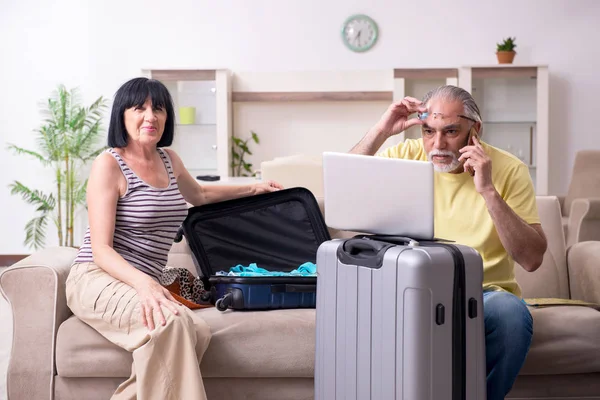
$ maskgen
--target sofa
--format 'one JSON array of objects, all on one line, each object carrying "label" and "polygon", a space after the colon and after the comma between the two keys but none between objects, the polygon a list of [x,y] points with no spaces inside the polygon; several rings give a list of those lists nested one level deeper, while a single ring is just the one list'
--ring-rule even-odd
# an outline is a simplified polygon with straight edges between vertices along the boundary
[{"label": "sofa", "polygon": [[567,247],[575,243],[582,241],[600,240],[600,150],[585,150],[577,152],[567,194],[558,198],[561,204]]},{"label": "sofa", "polygon": [[[76,253],[76,249],[59,247],[41,250],[15,264],[0,275],[0,290],[11,306],[13,315],[14,338],[7,376],[8,400],[46,399],[69,400],[108,399],[119,383],[129,377],[132,359],[131,354],[115,346],[71,314],[65,299],[65,281]],[[200,365],[209,399],[226,400],[230,399],[295,400],[313,398],[315,309],[259,311],[255,312],[218,311],[210,308],[198,311],[211,327],[213,338]],[[510,395],[509,399],[600,400],[600,312],[590,307],[567,305],[532,309],[534,324],[533,343],[525,364]],[[517,266],[517,279],[522,286],[525,297],[570,298],[600,304],[600,242],[586,242],[574,244],[567,253],[561,219],[561,209],[557,197],[537,197],[539,211],[549,244],[542,266],[535,273],[527,273]],[[169,265],[186,267],[195,272],[191,253],[185,241],[173,245],[169,257]],[[331,230],[332,236],[343,236],[349,234]]]}]

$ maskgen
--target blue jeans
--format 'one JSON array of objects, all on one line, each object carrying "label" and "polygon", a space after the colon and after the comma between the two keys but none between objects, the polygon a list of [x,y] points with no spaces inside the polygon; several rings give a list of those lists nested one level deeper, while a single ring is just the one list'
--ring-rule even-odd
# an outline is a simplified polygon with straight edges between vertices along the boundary
[{"label": "blue jeans", "polygon": [[484,319],[486,342],[487,396],[487,400],[502,400],[509,392],[524,362],[530,346],[533,332],[533,319],[525,304],[522,300],[510,293],[501,291],[485,291],[483,295],[484,303]]}]

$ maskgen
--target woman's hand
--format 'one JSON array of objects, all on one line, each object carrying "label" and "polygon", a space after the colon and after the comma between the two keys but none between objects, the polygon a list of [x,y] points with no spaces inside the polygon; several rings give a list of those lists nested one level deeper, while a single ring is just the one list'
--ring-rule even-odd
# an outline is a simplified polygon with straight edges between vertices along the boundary
[{"label": "woman's hand", "polygon": [[[175,305],[183,305],[173,297],[170,292],[149,276],[148,276],[139,283],[134,286],[139,298],[142,323],[151,331],[155,328],[156,324],[159,323],[164,326],[166,322],[161,306],[163,306],[172,311],[175,315],[180,314]],[[156,315],[157,320],[154,319]]]},{"label": "woman's hand", "polygon": [[270,192],[272,192],[283,189],[285,188],[280,184],[274,181],[269,180],[269,181],[253,184],[252,185],[253,188],[252,192],[254,196],[255,195]]}]

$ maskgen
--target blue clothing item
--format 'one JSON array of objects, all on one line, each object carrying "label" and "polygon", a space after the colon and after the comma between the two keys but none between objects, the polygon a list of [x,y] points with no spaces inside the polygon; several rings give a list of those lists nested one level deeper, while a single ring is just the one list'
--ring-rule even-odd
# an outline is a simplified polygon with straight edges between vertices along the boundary
[{"label": "blue clothing item", "polygon": [[254,277],[277,276],[316,276],[316,265],[311,262],[306,262],[298,267],[298,268],[290,272],[276,271],[270,271],[258,267],[256,263],[252,263],[247,266],[239,265],[232,267],[228,273],[224,271],[220,271],[215,275],[222,276],[243,276],[248,277],[252,276]]},{"label": "blue clothing item", "polygon": [[511,389],[523,365],[531,343],[533,332],[533,320],[525,302],[513,294],[502,291],[484,291],[483,300],[486,352],[487,386],[487,400],[503,400]]}]

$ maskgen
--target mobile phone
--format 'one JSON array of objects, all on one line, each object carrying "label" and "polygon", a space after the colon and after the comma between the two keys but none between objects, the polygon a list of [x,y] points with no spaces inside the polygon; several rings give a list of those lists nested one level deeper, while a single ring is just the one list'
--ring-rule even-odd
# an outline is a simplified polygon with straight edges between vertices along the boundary
[{"label": "mobile phone", "polygon": [[473,137],[479,139],[477,132],[473,126],[470,130],[469,135],[468,145],[474,145]]},{"label": "mobile phone", "polygon": [[207,181],[218,181],[220,180],[220,176],[216,175],[198,175],[200,176],[196,176],[197,181],[198,180]]},{"label": "mobile phone", "polygon": [[[473,137],[474,138],[478,138],[477,132],[474,127],[472,127],[469,132],[468,145],[474,145]],[[473,168],[469,166],[464,169],[472,176],[476,175],[475,174],[475,172]]]}]

